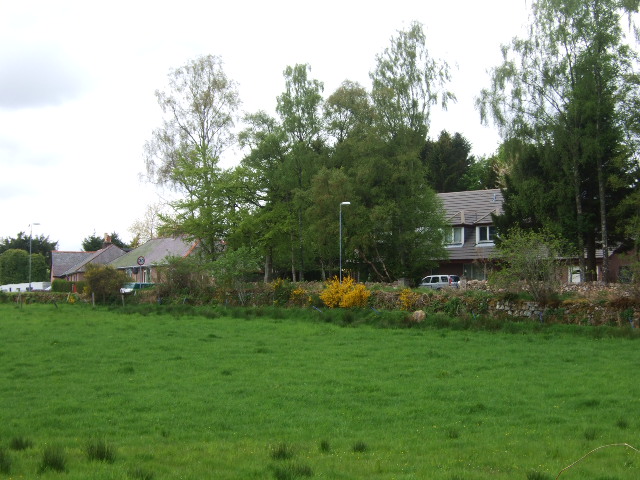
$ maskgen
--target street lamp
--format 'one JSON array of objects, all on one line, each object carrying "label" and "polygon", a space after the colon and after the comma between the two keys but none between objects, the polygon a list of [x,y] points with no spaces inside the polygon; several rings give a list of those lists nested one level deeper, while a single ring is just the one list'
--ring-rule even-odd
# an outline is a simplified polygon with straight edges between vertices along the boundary
[{"label": "street lamp", "polygon": [[340,251],[339,258],[339,278],[340,284],[342,281],[342,205],[350,205],[351,203],[347,201],[340,203],[339,216],[339,253]]},{"label": "street lamp", "polygon": [[31,260],[32,252],[32,229],[33,225],[41,225],[38,223],[33,223],[29,225],[30,227],[29,248],[28,269],[28,273],[29,287],[28,291],[32,291],[31,278],[31,266],[32,258]]}]

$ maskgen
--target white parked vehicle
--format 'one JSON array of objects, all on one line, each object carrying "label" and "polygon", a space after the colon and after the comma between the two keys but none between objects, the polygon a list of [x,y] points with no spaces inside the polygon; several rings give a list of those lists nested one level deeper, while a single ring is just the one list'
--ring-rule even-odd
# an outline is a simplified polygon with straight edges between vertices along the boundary
[{"label": "white parked vehicle", "polygon": [[460,280],[459,276],[455,275],[432,275],[425,277],[421,280],[420,287],[424,287],[436,290],[449,287],[454,288],[459,288]]}]

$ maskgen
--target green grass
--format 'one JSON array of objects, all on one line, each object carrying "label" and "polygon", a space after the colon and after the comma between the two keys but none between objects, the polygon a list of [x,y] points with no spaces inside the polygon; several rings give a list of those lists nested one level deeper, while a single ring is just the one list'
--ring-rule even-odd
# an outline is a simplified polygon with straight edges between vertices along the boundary
[{"label": "green grass", "polygon": [[[261,317],[236,318],[182,314],[125,314],[82,306],[33,304],[19,308],[0,304],[0,446],[13,478],[68,479],[315,479],[554,479],[560,470],[600,445],[619,443],[640,446],[638,407],[640,392],[637,369],[640,344],[636,340],[573,334],[571,328],[530,331],[515,328],[514,333],[422,328],[380,328],[326,323],[320,315],[304,319]],[[560,479],[640,479],[640,456],[628,447],[602,448],[563,474]]]}]

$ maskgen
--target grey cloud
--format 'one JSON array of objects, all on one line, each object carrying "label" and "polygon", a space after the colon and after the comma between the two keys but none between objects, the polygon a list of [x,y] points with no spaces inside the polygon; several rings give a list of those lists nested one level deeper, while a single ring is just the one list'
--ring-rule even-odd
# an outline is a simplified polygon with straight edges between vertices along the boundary
[{"label": "grey cloud", "polygon": [[59,49],[44,46],[30,46],[23,49],[15,49],[10,52],[0,52],[0,108],[10,109],[33,108],[59,105],[77,98],[88,88],[90,81],[89,76],[79,63]]}]

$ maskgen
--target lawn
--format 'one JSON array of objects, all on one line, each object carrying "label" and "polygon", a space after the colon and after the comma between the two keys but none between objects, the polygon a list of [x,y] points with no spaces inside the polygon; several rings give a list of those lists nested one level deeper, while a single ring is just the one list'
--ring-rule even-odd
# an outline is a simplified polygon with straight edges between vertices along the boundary
[{"label": "lawn", "polygon": [[[571,333],[571,329],[512,334],[424,328],[343,327],[318,320],[209,318],[195,316],[125,314],[78,305],[32,305],[0,305],[0,478],[131,479],[434,479],[457,480],[503,479],[552,480],[565,467],[599,446],[624,443],[640,448],[638,340],[588,337]],[[563,479],[623,480],[640,478],[640,454],[626,446],[601,448],[559,476]],[[105,456],[95,455],[101,448],[111,453]]]}]

